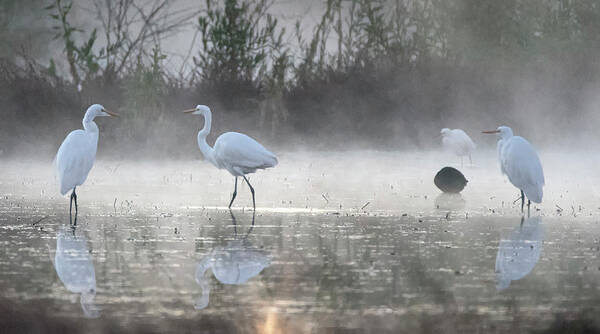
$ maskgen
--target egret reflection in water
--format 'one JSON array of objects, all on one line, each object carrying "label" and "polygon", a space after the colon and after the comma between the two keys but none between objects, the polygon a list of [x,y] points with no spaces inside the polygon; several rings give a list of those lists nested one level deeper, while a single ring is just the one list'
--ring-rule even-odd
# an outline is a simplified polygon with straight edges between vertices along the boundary
[{"label": "egret reflection in water", "polygon": [[543,237],[542,218],[539,216],[525,219],[521,217],[521,223],[504,239],[500,241],[496,260],[495,269],[497,281],[497,287],[498,291],[508,288],[512,282],[523,278],[531,272],[539,260],[542,249]]},{"label": "egret reflection in water", "polygon": [[85,316],[91,318],[95,318],[99,316],[99,310],[94,301],[96,293],[96,281],[94,263],[87,244],[87,240],[82,233],[77,233],[76,228],[63,225],[59,228],[56,238],[57,239],[55,256],[53,262],[57,274],[67,290],[71,292],[80,294],[80,303]]},{"label": "egret reflection in water", "polygon": [[220,283],[231,285],[241,285],[261,273],[263,269],[270,266],[270,259],[266,252],[252,246],[247,239],[253,228],[255,218],[253,213],[252,221],[252,225],[244,237],[237,239],[237,225],[235,217],[232,212],[231,214],[235,230],[235,239],[229,242],[224,246],[217,247],[210,251],[197,265],[195,274],[195,278],[202,291],[200,296],[196,301],[194,307],[199,310],[207,307],[209,303],[210,285],[210,277],[206,277],[205,273],[210,268],[214,276]]}]

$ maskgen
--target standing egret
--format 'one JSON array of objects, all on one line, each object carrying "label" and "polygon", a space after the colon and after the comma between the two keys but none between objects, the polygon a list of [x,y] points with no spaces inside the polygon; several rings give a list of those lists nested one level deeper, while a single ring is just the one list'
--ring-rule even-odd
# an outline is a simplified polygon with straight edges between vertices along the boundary
[{"label": "standing egret", "polygon": [[508,176],[511,183],[521,191],[521,208],[523,212],[525,196],[528,198],[528,210],[532,201],[536,203],[541,203],[543,195],[543,187],[545,183],[543,169],[539,158],[533,146],[525,139],[519,136],[514,136],[511,128],[506,126],[500,126],[495,130],[482,132],[486,134],[498,134],[499,138],[497,145],[498,157],[502,173]]},{"label": "standing egret", "polygon": [[198,133],[197,139],[200,150],[205,158],[216,167],[219,169],[225,169],[235,177],[235,183],[233,195],[229,204],[230,209],[237,194],[237,180],[238,176],[243,177],[249,187],[252,194],[253,206],[255,211],[255,192],[245,175],[250,173],[254,173],[257,169],[264,169],[276,166],[278,162],[277,157],[252,138],[244,134],[235,132],[228,132],[219,136],[215,142],[214,147],[210,147],[206,141],[206,137],[210,133],[212,116],[210,108],[205,105],[197,105],[196,108],[183,111],[185,113],[189,113],[193,115],[202,115],[205,120],[204,127]]},{"label": "standing egret", "polygon": [[440,132],[442,138],[442,142],[445,149],[452,152],[461,158],[461,167],[463,164],[463,156],[468,156],[472,166],[472,159],[471,155],[474,150],[476,146],[472,140],[463,130],[459,129],[453,129],[443,128]]},{"label": "standing egret", "polygon": [[97,104],[92,104],[87,110],[83,119],[83,130],[80,129],[70,132],[61,145],[55,159],[55,164],[56,172],[59,178],[60,192],[63,196],[72,189],[70,200],[70,208],[69,212],[71,217],[73,200],[75,202],[76,216],[78,211],[76,190],[76,186],[82,185],[85,181],[95,161],[99,135],[99,130],[94,121],[95,117],[100,116],[109,116],[116,117],[118,115],[107,110],[101,105]]}]

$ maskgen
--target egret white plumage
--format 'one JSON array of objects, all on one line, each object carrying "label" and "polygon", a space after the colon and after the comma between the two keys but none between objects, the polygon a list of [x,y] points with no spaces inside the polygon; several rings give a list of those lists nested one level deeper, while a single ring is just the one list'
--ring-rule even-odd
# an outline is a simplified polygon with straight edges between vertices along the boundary
[{"label": "egret white plumage", "polygon": [[472,140],[463,130],[459,129],[453,129],[443,128],[440,132],[442,137],[442,141],[444,148],[452,152],[461,158],[461,167],[463,163],[463,157],[468,156],[472,165],[472,153],[476,146]]},{"label": "egret white plumage", "polygon": [[70,208],[69,212],[71,216],[73,202],[75,202],[76,216],[78,209],[77,202],[76,187],[82,185],[85,181],[94,163],[96,155],[99,135],[99,130],[94,121],[95,118],[101,116],[118,116],[118,114],[109,111],[99,104],[93,104],[87,110],[83,119],[83,130],[80,129],[70,132],[61,145],[57,153],[55,160],[55,166],[57,175],[59,179],[60,193],[63,195],[72,190],[70,200]]},{"label": "egret white plumage", "polygon": [[528,210],[532,201],[536,203],[541,203],[543,195],[543,187],[545,183],[544,175],[542,165],[538,156],[532,145],[525,139],[519,136],[514,136],[511,128],[506,126],[500,126],[495,130],[482,132],[488,134],[498,134],[499,138],[497,145],[498,157],[502,173],[508,176],[510,182],[521,191],[521,208],[523,212],[524,201],[526,196],[528,200]]},{"label": "egret white plumage", "polygon": [[219,136],[215,142],[214,147],[208,146],[206,139],[211,129],[212,114],[210,108],[205,105],[197,105],[196,108],[182,111],[185,113],[189,113],[193,115],[202,115],[205,120],[204,127],[198,133],[197,139],[199,148],[206,160],[207,160],[219,169],[225,169],[235,177],[235,183],[233,195],[229,204],[230,209],[237,194],[237,179],[239,176],[243,177],[249,187],[252,194],[253,207],[255,211],[255,193],[254,189],[246,177],[246,174],[253,173],[258,169],[264,169],[276,166],[278,162],[277,157],[252,138],[244,134],[235,132],[228,132]]}]

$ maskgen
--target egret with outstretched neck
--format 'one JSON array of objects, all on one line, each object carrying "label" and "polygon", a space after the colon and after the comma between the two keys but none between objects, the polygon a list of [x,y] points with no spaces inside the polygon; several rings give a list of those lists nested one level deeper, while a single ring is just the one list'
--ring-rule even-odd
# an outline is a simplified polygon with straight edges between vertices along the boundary
[{"label": "egret with outstretched neck", "polygon": [[486,134],[496,134],[500,137],[497,144],[498,156],[502,173],[508,176],[510,182],[521,191],[520,199],[522,212],[524,207],[525,195],[528,200],[528,211],[532,200],[534,203],[541,203],[543,195],[543,187],[545,184],[543,169],[538,155],[532,145],[525,139],[519,136],[514,136],[511,128],[506,126],[501,126],[494,130],[482,132]]},{"label": "egret with outstretched neck", "polygon": [[99,135],[99,131],[98,127],[94,121],[95,118],[101,116],[108,116],[115,117],[119,115],[109,111],[99,104],[93,104],[87,110],[83,119],[83,130],[79,129],[69,133],[62,143],[57,153],[55,160],[55,167],[57,175],[59,179],[60,192],[63,196],[71,190],[69,215],[71,216],[73,202],[75,203],[76,217],[78,210],[76,188],[84,183],[94,163],[96,155]]},{"label": "egret with outstretched neck", "polygon": [[228,207],[231,208],[237,194],[237,181],[238,177],[242,177],[248,185],[251,191],[254,211],[256,209],[255,200],[255,193],[254,189],[247,179],[246,174],[253,173],[258,169],[264,169],[276,166],[278,162],[277,157],[252,138],[244,134],[235,132],[228,132],[220,135],[215,142],[214,147],[209,146],[205,139],[211,131],[212,114],[210,108],[205,105],[197,105],[195,108],[182,111],[193,115],[202,115],[205,121],[204,126],[198,133],[197,139],[199,148],[206,160],[219,169],[225,169],[235,177],[234,191]]}]

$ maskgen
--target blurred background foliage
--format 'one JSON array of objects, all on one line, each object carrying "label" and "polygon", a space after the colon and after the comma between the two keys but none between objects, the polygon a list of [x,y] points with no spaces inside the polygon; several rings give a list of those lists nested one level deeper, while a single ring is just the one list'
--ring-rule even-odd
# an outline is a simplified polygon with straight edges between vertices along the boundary
[{"label": "blurred background foliage", "polygon": [[[459,126],[466,122],[477,130],[505,123],[517,128],[530,126],[533,138],[552,128],[569,125],[585,131],[595,126],[586,116],[595,114],[600,48],[600,3],[592,0],[325,0],[316,24],[301,18],[293,25],[270,13],[270,0],[208,0],[179,8],[166,0],[90,0],[83,20],[72,12],[75,8],[70,0],[5,0],[0,3],[0,103],[4,120],[0,125],[0,153],[17,154],[27,150],[52,155],[67,131],[79,126],[85,107],[98,102],[123,114],[121,121],[100,121],[102,142],[117,143],[122,148],[113,152],[101,145],[100,153],[138,157],[189,156],[195,150],[195,133],[202,121],[181,115],[176,111],[208,103],[214,111],[214,133],[238,129],[274,146],[311,145],[320,149],[369,147],[387,149],[432,147],[439,128]],[[191,26],[195,36],[189,39],[189,55],[183,59],[186,70],[171,65],[173,55],[162,46],[163,39],[181,34]],[[57,53],[48,52],[52,45],[61,45]]]}]

